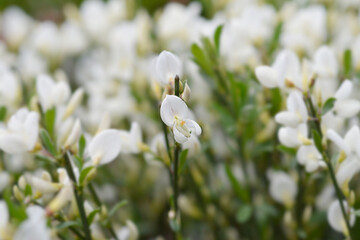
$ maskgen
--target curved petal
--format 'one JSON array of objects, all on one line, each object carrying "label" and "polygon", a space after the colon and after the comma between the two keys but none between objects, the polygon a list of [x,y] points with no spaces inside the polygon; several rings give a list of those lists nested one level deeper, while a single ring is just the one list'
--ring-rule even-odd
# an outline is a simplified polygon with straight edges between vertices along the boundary
[{"label": "curved petal", "polygon": [[334,96],[337,100],[343,100],[349,97],[350,97],[351,91],[352,93],[353,86],[352,82],[349,80],[345,80],[341,85],[337,91],[336,92]]},{"label": "curved petal", "polygon": [[5,228],[8,223],[9,219],[9,214],[6,202],[2,200],[0,200],[0,217],[1,215],[0,222],[0,231]]},{"label": "curved petal", "polygon": [[193,120],[189,119],[185,119],[185,126],[190,129],[193,130],[191,131],[197,135],[197,136],[201,134],[202,131],[201,128],[198,123]]},{"label": "curved petal", "polygon": [[166,51],[162,51],[156,60],[155,67],[157,78],[162,85],[166,85],[169,84],[169,79],[174,79],[177,74],[181,79],[182,75],[182,63],[178,57],[170,52]]},{"label": "curved petal", "polygon": [[288,111],[284,111],[275,115],[275,121],[280,124],[294,128],[295,128],[300,124],[301,120],[299,117],[299,115],[293,112]]},{"label": "curved petal", "polygon": [[335,144],[349,156],[351,153],[349,146],[347,145],[345,141],[338,133],[331,129],[330,128],[327,132],[327,138],[334,142]]},{"label": "curved petal", "polygon": [[271,67],[267,66],[258,66],[260,67],[256,67],[255,72],[257,78],[262,85],[269,88],[273,88],[278,87],[278,74],[276,70]]},{"label": "curved petal", "polygon": [[190,139],[185,136],[179,131],[178,131],[176,127],[173,128],[174,137],[175,141],[181,144],[186,143],[184,142],[189,141],[187,140]]},{"label": "curved petal", "polygon": [[91,157],[92,161],[95,161],[95,164],[105,164],[110,162],[114,160],[120,152],[121,148],[121,137],[118,130],[110,129],[101,132],[93,138],[89,145],[88,149],[90,157]]},{"label": "curved petal", "polygon": [[352,99],[345,99],[343,100],[339,100],[335,102],[334,110],[339,117],[345,118],[349,118],[354,116],[358,114],[360,110],[360,103],[358,100]]},{"label": "curved petal", "polygon": [[[343,232],[347,231],[345,221],[341,211],[340,203],[337,199],[331,203],[327,213],[327,218],[330,225],[333,229],[339,232]],[[353,226],[355,222],[355,217],[353,209],[350,209],[350,225]],[[346,201],[343,201],[344,207],[346,212],[349,208]]]},{"label": "curved petal", "polygon": [[30,112],[27,117],[24,123],[24,129],[26,136],[26,140],[27,150],[31,151],[30,150],[34,149],[34,147],[38,138],[39,126],[39,115],[35,112]]},{"label": "curved petal", "polygon": [[185,102],[178,97],[174,95],[167,95],[161,104],[160,113],[162,121],[168,126],[172,127],[174,123],[175,117],[176,115],[180,118],[184,118],[187,114],[188,112],[188,108]]},{"label": "curved petal", "polygon": [[17,135],[19,134],[9,133],[5,133],[0,136],[0,149],[9,154],[13,154],[26,152],[27,150],[27,146],[25,142],[24,141],[23,136]]}]

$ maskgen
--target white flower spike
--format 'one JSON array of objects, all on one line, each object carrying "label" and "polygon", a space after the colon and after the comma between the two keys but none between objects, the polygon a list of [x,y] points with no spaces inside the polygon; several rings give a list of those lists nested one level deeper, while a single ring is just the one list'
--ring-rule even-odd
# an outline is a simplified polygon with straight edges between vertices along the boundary
[{"label": "white flower spike", "polygon": [[188,114],[188,108],[185,102],[180,98],[176,96],[172,95],[167,95],[161,105],[160,112],[162,121],[168,126],[172,127],[174,135],[176,142],[180,143],[184,143],[189,140],[192,134],[199,135],[201,134],[201,129],[199,125],[194,121],[186,118]]}]

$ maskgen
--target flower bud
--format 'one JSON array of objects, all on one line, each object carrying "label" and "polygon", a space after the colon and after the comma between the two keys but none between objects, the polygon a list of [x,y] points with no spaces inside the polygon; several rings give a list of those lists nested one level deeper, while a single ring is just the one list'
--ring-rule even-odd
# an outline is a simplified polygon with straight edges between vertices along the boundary
[{"label": "flower bud", "polygon": [[81,133],[81,124],[79,119],[77,119],[74,125],[70,134],[65,142],[64,147],[64,149],[68,149],[69,148],[74,144],[77,142],[80,137]]},{"label": "flower bud", "polygon": [[78,88],[73,94],[68,104],[64,115],[63,116],[63,120],[70,116],[80,104],[83,98],[84,94],[84,90],[82,88]]},{"label": "flower bud", "polygon": [[183,92],[182,95],[182,99],[186,102],[188,102],[190,100],[191,90],[188,84],[186,83],[185,82],[185,87]]}]

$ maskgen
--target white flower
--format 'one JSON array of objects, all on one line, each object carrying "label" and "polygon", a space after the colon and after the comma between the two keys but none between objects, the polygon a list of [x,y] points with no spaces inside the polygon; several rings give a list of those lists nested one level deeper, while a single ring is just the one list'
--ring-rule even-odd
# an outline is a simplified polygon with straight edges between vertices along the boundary
[{"label": "white flower", "polygon": [[136,154],[140,152],[140,150],[138,146],[141,142],[142,144],[142,136],[141,129],[138,123],[137,122],[133,122],[131,125],[131,127],[130,131],[128,131],[120,130],[119,132],[121,136],[122,140],[121,147],[121,151],[124,153],[131,153]]},{"label": "white flower", "polygon": [[349,118],[354,116],[359,113],[360,109],[360,101],[350,98],[351,93],[353,88],[353,83],[349,80],[345,80],[341,85],[335,94],[336,101],[335,102],[333,110],[339,117],[345,118]]},{"label": "white flower", "polygon": [[353,126],[345,135],[344,139],[336,132],[330,128],[327,132],[327,138],[334,142],[346,155],[348,157],[355,154],[358,158],[359,160],[360,158],[360,130],[358,126]]},{"label": "white flower", "polygon": [[195,155],[200,152],[200,142],[197,136],[193,134],[192,134],[190,138],[184,144],[183,142],[182,148],[183,150],[188,149],[188,155],[186,156],[190,157]]},{"label": "white flower", "polygon": [[285,85],[285,79],[289,80],[294,83],[299,87],[301,87],[300,83],[300,63],[298,58],[295,53],[289,50],[282,50],[278,55],[275,61],[271,67],[267,66],[262,66],[256,67],[255,72],[256,76],[262,85],[269,88],[281,87],[282,89]]},{"label": "white flower", "polygon": [[306,106],[303,100],[300,92],[296,91],[292,91],[288,97],[287,100],[287,107],[288,111],[284,111],[277,114],[275,117],[276,122],[283,124],[290,127],[295,128],[301,123],[306,123],[308,116]]},{"label": "white flower", "polygon": [[304,123],[299,125],[299,126],[295,128],[287,127],[283,127],[279,129],[278,134],[278,138],[281,143],[282,144],[288,147],[289,147],[293,148],[298,147],[303,144],[306,145],[311,144],[311,142],[308,138],[308,130],[307,125]]},{"label": "white flower", "polygon": [[[344,218],[342,214],[340,203],[338,200],[335,200],[330,206],[327,213],[327,218],[330,225],[336,231],[344,233],[346,235],[348,235],[348,232],[346,224]],[[350,210],[350,216],[349,218],[350,226],[353,226],[355,223],[355,217],[354,210],[352,207]],[[343,201],[344,209],[345,207],[345,212],[348,212],[349,208],[346,201]]]},{"label": "white flower", "polygon": [[17,49],[24,40],[31,29],[32,22],[29,16],[26,15],[20,8],[16,7],[11,7],[6,9],[3,13],[1,24],[1,27],[3,35],[6,41],[10,46]]},{"label": "white flower", "polygon": [[47,75],[42,74],[37,77],[36,86],[37,92],[42,109],[45,112],[55,106],[61,105],[62,104],[69,98],[70,94],[70,88],[66,81],[60,81],[56,83],[51,77]]},{"label": "white flower", "polygon": [[71,131],[65,142],[64,147],[65,149],[70,147],[77,142],[80,137],[81,133],[81,124],[79,119],[78,118],[75,122]]},{"label": "white flower", "polygon": [[316,170],[320,167],[324,167],[326,162],[322,161],[322,157],[314,145],[303,145],[298,149],[297,154],[297,159],[300,164],[305,166],[307,172],[312,172]]},{"label": "white flower", "polygon": [[0,194],[1,194],[3,190],[7,187],[10,182],[10,176],[8,172],[4,171],[0,171]]},{"label": "white flower", "polygon": [[109,129],[101,132],[94,137],[91,141],[88,146],[88,150],[91,160],[94,165],[100,165],[108,163],[114,160],[118,155],[120,153],[122,140],[119,130]]},{"label": "white flower", "polygon": [[297,192],[297,187],[296,183],[287,173],[280,171],[271,171],[267,174],[269,175],[270,184],[269,191],[272,198],[276,201],[280,203],[284,204],[289,207],[293,205]]},{"label": "white flower", "polygon": [[169,84],[173,84],[176,76],[180,78],[182,77],[182,63],[178,57],[170,52],[166,51],[162,51],[158,57],[156,59],[154,63],[156,77],[160,84],[164,86]]},{"label": "white flower", "polygon": [[161,105],[160,112],[162,121],[168,126],[172,127],[174,135],[175,140],[179,143],[184,143],[189,140],[192,134],[199,135],[201,134],[201,128],[194,120],[184,118],[188,115],[188,108],[184,101],[178,97],[173,95],[167,95],[163,101]]},{"label": "white flower", "polygon": [[21,224],[17,230],[14,237],[14,240],[50,240],[51,238],[51,232],[47,227],[46,219],[45,214],[45,210],[38,206],[31,206],[26,209],[26,214],[27,212],[28,219]]},{"label": "white flower", "polygon": [[38,137],[39,121],[39,115],[35,112],[29,112],[26,108],[22,108],[17,111],[10,119],[7,125],[7,129],[0,129],[0,149],[10,154],[21,153],[26,151],[30,151],[34,149]]},{"label": "white flower", "polygon": [[326,46],[322,46],[315,52],[314,59],[314,70],[318,75],[319,78],[324,78],[327,80],[331,79],[336,77],[338,73],[338,65],[336,57],[334,53]]}]

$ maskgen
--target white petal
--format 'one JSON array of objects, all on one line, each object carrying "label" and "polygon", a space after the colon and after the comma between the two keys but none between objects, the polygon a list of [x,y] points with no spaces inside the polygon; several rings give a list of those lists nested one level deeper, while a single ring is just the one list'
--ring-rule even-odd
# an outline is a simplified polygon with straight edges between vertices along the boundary
[{"label": "white petal", "polygon": [[337,100],[335,103],[334,110],[339,117],[345,118],[349,118],[354,116],[358,114],[360,110],[360,103],[358,100],[352,99],[345,99],[343,100]]},{"label": "white petal", "polygon": [[175,117],[176,116],[177,116],[182,119],[187,115],[188,109],[188,108],[185,102],[178,97],[174,95],[167,95],[161,104],[160,113],[162,121],[168,126],[172,127],[174,123]]},{"label": "white petal", "polygon": [[343,100],[350,97],[351,91],[352,93],[353,86],[352,82],[349,80],[345,80],[341,85],[337,91],[336,92],[334,96],[337,100]]},{"label": "white petal", "polygon": [[0,200],[0,217],[1,215],[0,222],[0,231],[6,227],[8,223],[9,219],[9,214],[6,202],[2,200]]},{"label": "white petal", "polygon": [[9,154],[13,154],[26,152],[27,150],[27,146],[25,142],[24,141],[23,136],[16,134],[1,134],[0,137],[0,149]]},{"label": "white petal", "polygon": [[355,125],[347,132],[344,138],[345,141],[349,147],[351,151],[357,153],[359,157],[360,155],[360,131],[359,127]]},{"label": "white petal", "polygon": [[272,68],[268,66],[258,66],[260,67],[256,67],[255,72],[257,78],[262,85],[269,88],[273,88],[278,87],[278,79],[279,77],[277,71]]},{"label": "white petal", "polygon": [[351,153],[351,151],[349,147],[346,143],[345,141],[338,133],[331,129],[329,129],[326,134],[327,138],[334,142],[336,145],[348,155],[352,154]]},{"label": "white petal", "polygon": [[64,145],[65,149],[67,147],[69,147],[76,143],[80,137],[81,133],[81,124],[79,119],[77,119],[72,129],[70,134],[67,139]]},{"label": "white petal", "polygon": [[331,78],[336,77],[338,72],[338,65],[337,60],[334,53],[330,48],[326,46],[323,46],[317,50],[314,56],[314,66],[315,72],[320,76],[318,77]]},{"label": "white petal", "polygon": [[178,131],[176,127],[173,128],[174,137],[175,141],[181,144],[186,143],[184,142],[189,141],[187,140],[190,139],[185,136],[179,131]]},{"label": "white petal", "polygon": [[304,101],[300,92],[296,91],[292,91],[289,95],[287,99],[287,107],[289,111],[294,112],[300,115],[301,117],[301,121],[306,122],[308,117],[307,109]]},{"label": "white petal", "polygon": [[288,147],[295,148],[293,147],[297,147],[302,144],[301,143],[298,137],[298,134],[296,129],[288,127],[283,127],[279,129],[278,134],[278,138],[281,143],[282,144]]},{"label": "white petal", "polygon": [[142,134],[140,126],[137,122],[133,122],[131,125],[130,131],[131,141],[133,142],[132,153],[139,153],[140,149],[139,151],[138,144],[141,143],[142,143]]},{"label": "white petal", "polygon": [[299,124],[301,122],[301,118],[300,120],[299,115],[293,112],[288,111],[284,111],[275,115],[275,121],[280,124],[294,128],[296,128]]},{"label": "white petal", "polygon": [[190,119],[186,119],[184,120],[185,122],[185,126],[191,130],[193,131],[191,132],[196,134],[194,135],[200,135],[202,131],[200,127],[197,122],[194,121]]},{"label": "white petal", "polygon": [[336,174],[336,177],[339,185],[342,187],[344,183],[351,180],[355,174],[357,174],[360,170],[360,161],[357,160],[359,159],[347,159],[349,160],[342,162]]},{"label": "white petal", "polygon": [[278,55],[272,67],[277,71],[279,78],[279,80],[278,85],[283,88],[285,79],[287,79],[295,83],[298,79],[300,75],[300,62],[297,56],[293,51],[287,50],[282,50]]},{"label": "white petal", "polygon": [[99,164],[105,164],[110,162],[115,159],[120,152],[121,148],[121,138],[119,132],[119,131],[113,129],[109,129],[101,132],[93,138],[89,145],[88,149],[90,157],[94,162],[94,160],[99,161]]},{"label": "white petal", "polygon": [[38,138],[39,124],[39,115],[35,112],[30,112],[27,117],[24,123],[24,130],[26,135],[26,139],[27,149],[28,150],[30,151],[34,149],[36,142]]},{"label": "white petal", "polygon": [[[346,231],[346,224],[342,214],[340,204],[338,200],[335,200],[330,206],[327,213],[327,218],[330,225],[333,229],[339,232],[344,232],[345,229]],[[355,222],[355,216],[353,212],[353,209],[351,209],[350,212],[350,226],[353,226]],[[346,202],[347,201],[343,201],[343,204],[345,208],[345,211],[348,211],[348,206]]]},{"label": "white petal", "polygon": [[55,86],[55,82],[54,81],[50,76],[43,74],[42,74],[38,76],[36,82],[37,93],[39,98],[39,100],[43,109],[41,109],[45,112],[52,107],[53,101],[53,95],[52,97],[53,92],[52,92]]},{"label": "white petal", "polygon": [[181,79],[182,75],[182,63],[179,58],[170,52],[166,51],[162,51],[156,60],[155,67],[157,78],[162,85],[166,85],[169,84],[169,80],[174,79],[177,74]]}]

